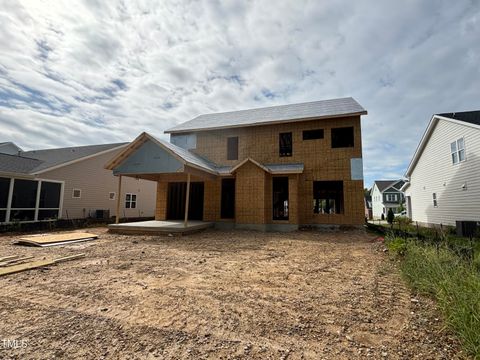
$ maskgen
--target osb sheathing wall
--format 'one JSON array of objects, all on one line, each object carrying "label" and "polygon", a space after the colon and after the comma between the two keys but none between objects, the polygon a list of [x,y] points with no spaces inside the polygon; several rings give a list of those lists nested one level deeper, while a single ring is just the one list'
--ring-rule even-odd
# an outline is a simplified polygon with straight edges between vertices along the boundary
[{"label": "osb sheathing wall", "polygon": [[[311,224],[362,224],[364,220],[363,189],[363,180],[351,180],[350,158],[362,158],[360,116],[348,117],[306,121],[282,124],[210,131],[197,132],[197,146],[194,152],[211,160],[220,165],[234,165],[248,157],[265,164],[273,163],[303,163],[305,168],[304,173],[299,175],[289,175],[289,203],[290,211],[288,223]],[[342,180],[344,184],[344,214],[313,214],[313,184],[314,180]],[[331,128],[354,126],[355,146],[351,148],[331,148]],[[278,139],[281,132],[292,132],[293,148],[293,154],[289,157],[280,157]],[[285,221],[273,221],[271,214],[271,175],[266,174],[264,198],[265,206],[265,218],[267,223],[285,223]],[[227,160],[227,139],[231,136],[239,136],[239,153],[238,160]],[[302,140],[302,131],[310,129],[324,129],[324,138],[316,140]],[[237,209],[242,204],[249,203],[253,196],[247,194],[248,200],[238,198],[243,192],[237,191]],[[245,218],[237,212],[236,222],[243,223]],[[238,172],[236,188],[242,187]],[[248,164],[249,168],[254,165]],[[298,182],[298,187],[294,185]]]},{"label": "osb sheathing wall", "polygon": [[266,224],[266,219],[265,194],[266,175],[265,171],[252,163],[248,162],[244,166],[240,167],[236,173],[236,189],[235,198],[236,202],[235,211],[235,219],[237,223],[244,224]]},{"label": "osb sheathing wall", "polygon": [[[360,116],[352,117],[308,121],[285,124],[212,131],[198,132],[196,153],[220,165],[235,165],[248,157],[265,164],[284,163],[304,163],[304,174],[283,175],[289,177],[289,221],[272,221],[272,176],[250,162],[239,168],[236,173],[236,215],[235,222],[242,224],[362,224],[364,220],[363,180],[351,180],[350,158],[362,158]],[[342,180],[344,184],[344,214],[313,214],[313,184],[314,180]],[[220,218],[221,179],[211,180],[192,176],[191,181],[204,181],[205,186],[204,205],[204,221],[229,221]],[[173,175],[160,175],[157,189],[157,201],[156,220],[164,220],[166,216],[168,181],[186,181],[187,177],[183,174]],[[331,149],[331,128],[354,126],[355,144],[353,148]],[[293,146],[293,155],[289,157],[279,157],[278,137],[280,132],[292,132]],[[239,136],[239,160],[227,160],[227,140],[229,136]],[[309,129],[324,129],[324,138],[316,140],[302,140],[302,131]]]},{"label": "osb sheathing wall", "polygon": [[[219,178],[214,180],[196,176],[191,176],[191,182],[195,182],[199,181],[204,182],[204,221],[219,221],[220,207],[221,181]],[[156,206],[155,220],[166,220],[167,210],[168,182],[187,182],[187,175],[183,174],[167,174],[165,175],[159,175],[157,183]],[[190,203],[189,206],[196,206]]]}]

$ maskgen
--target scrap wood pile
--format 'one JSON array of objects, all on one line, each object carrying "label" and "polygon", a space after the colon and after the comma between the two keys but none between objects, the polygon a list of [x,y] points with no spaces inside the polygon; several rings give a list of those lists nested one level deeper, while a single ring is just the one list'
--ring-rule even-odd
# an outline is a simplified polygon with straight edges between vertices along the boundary
[{"label": "scrap wood pile", "polygon": [[43,259],[39,260],[27,261],[28,260],[33,259],[33,256],[26,256],[22,257],[18,255],[7,256],[0,258],[0,276],[16,273],[29,270],[48,266],[58,264],[58,263],[85,257],[85,253],[82,253],[73,255],[59,258],[55,259]]}]

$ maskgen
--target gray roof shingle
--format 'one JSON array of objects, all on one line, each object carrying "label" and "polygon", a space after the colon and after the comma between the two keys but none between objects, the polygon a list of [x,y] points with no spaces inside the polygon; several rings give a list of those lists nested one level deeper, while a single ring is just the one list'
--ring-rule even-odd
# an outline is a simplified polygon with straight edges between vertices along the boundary
[{"label": "gray roof shingle", "polygon": [[476,110],[478,111],[471,111],[457,112],[449,113],[437,114],[440,116],[469,123],[477,125],[480,125],[480,110]]},{"label": "gray roof shingle", "polygon": [[[403,186],[404,181],[402,180],[376,180],[374,183],[377,185],[378,189],[382,192],[395,184],[399,182],[401,182]],[[400,188],[401,188],[401,186],[399,187],[394,186],[397,190]]]},{"label": "gray roof shingle", "polygon": [[73,147],[49,149],[28,151],[20,153],[20,156],[38,159],[42,161],[32,172],[39,171],[85,157],[104,151],[112,149],[126,144],[128,143],[115,143],[111,144],[94,145]]},{"label": "gray roof shingle", "polygon": [[5,154],[0,153],[0,173],[9,173],[28,174],[34,169],[42,164],[42,160],[34,159],[22,156]]},{"label": "gray roof shingle", "polygon": [[352,97],[345,98],[333,99],[310,102],[268,107],[228,112],[201,115],[191,120],[176,126],[165,131],[165,133],[177,133],[225,128],[263,125],[271,123],[296,121],[309,119],[345,116],[356,114],[361,115],[367,114],[366,110],[356,101]]}]

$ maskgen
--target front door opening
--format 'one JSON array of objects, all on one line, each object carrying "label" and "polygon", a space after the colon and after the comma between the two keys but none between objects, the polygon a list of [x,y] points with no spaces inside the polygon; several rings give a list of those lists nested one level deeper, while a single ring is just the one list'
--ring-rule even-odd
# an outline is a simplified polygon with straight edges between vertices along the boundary
[{"label": "front door opening", "polygon": [[[167,209],[167,220],[183,220],[185,216],[185,210],[186,190],[187,182],[173,182],[168,184]],[[190,220],[203,220],[204,196],[204,182],[191,182],[190,187],[188,219]]]},{"label": "front door opening", "polygon": [[273,184],[272,185],[273,212],[273,220],[289,220],[289,200],[288,181],[288,177],[274,177],[272,180]]},{"label": "front door opening", "polygon": [[233,219],[235,216],[235,178],[229,178],[227,179],[222,179],[221,200],[221,219]]}]

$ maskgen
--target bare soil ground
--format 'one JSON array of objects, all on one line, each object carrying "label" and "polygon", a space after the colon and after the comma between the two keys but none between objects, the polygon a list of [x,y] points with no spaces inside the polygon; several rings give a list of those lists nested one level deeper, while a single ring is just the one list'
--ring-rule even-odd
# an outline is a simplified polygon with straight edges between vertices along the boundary
[{"label": "bare soil ground", "polygon": [[[405,286],[393,264],[373,235],[358,231],[274,233],[209,231],[182,237],[128,236],[108,234],[104,228],[87,229],[101,236],[94,242],[47,248],[31,248],[11,245],[14,236],[0,237],[0,256],[19,254],[54,257],[86,252],[86,258],[0,278],[0,359],[44,359],[57,358],[80,359],[201,359],[205,358],[224,359],[256,358],[261,359],[344,359],[362,358],[383,359],[449,359],[462,357],[457,344],[445,330],[441,319],[428,299],[415,297]],[[5,339],[23,341],[16,349],[1,341]]]}]

